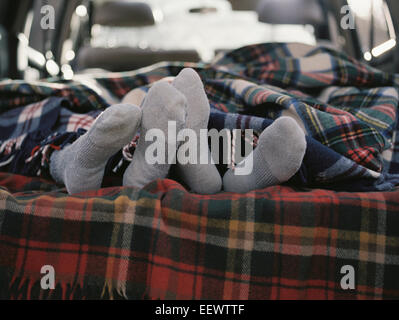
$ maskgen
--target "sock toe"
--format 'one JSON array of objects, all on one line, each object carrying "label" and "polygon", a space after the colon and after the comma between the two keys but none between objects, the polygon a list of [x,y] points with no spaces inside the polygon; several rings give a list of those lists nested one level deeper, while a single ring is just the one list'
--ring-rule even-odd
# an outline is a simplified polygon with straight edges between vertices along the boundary
[{"label": "sock toe", "polygon": [[118,105],[114,105],[108,108],[99,116],[90,132],[90,141],[96,145],[104,147],[113,146],[116,144],[123,145],[129,143],[136,133],[140,124],[142,115],[140,107],[128,104],[120,104]]},{"label": "sock toe", "polygon": [[[147,95],[149,97],[151,97],[152,101],[151,103],[147,103],[147,108],[151,108],[153,110],[147,110],[150,112],[145,112],[146,122],[150,123],[154,123],[154,117],[159,111],[159,107],[162,105],[168,118],[176,121],[180,123],[185,122],[186,116],[186,109],[187,101],[184,95],[171,85],[166,82],[157,82],[152,86]],[[152,127],[158,127],[156,125]]]},{"label": "sock toe", "polygon": [[173,82],[173,85],[180,90],[181,89],[190,88],[190,87],[199,85],[203,88],[203,84],[201,79],[197,72],[193,69],[191,68],[184,68],[178,75]]},{"label": "sock toe", "polygon": [[166,106],[168,105],[179,104],[184,104],[186,101],[186,99],[182,93],[173,86],[167,82],[163,81],[162,81],[155,83],[150,89],[148,93],[149,96],[152,96],[152,99],[163,102],[162,104]]},{"label": "sock toe", "polygon": [[187,101],[187,116],[186,123],[186,127],[194,130],[205,129],[209,126],[208,125],[210,113],[210,108],[209,101],[206,94],[201,78],[195,70],[190,68],[187,68],[182,70],[173,82],[173,86],[178,90],[186,97]]},{"label": "sock toe", "polygon": [[294,155],[295,158],[297,158],[297,155],[300,155],[304,153],[306,149],[306,137],[304,131],[300,127],[295,120],[289,117],[282,117],[277,119],[275,124],[276,130],[280,137],[281,143],[284,144],[284,148],[285,152],[288,149],[287,155],[290,156]]},{"label": "sock toe", "polygon": [[[298,138],[305,135],[303,131],[298,124],[293,118],[286,116],[285,116],[278,118],[273,124],[273,125],[276,129],[275,130],[279,132],[282,136],[298,137]],[[296,139],[294,139],[290,141],[294,141]]]},{"label": "sock toe", "polygon": [[270,168],[271,173],[281,182],[286,182],[298,171],[302,163],[306,148],[306,139],[305,134],[296,122],[295,120],[289,117],[281,117],[262,133],[259,139],[258,146],[265,160]]}]

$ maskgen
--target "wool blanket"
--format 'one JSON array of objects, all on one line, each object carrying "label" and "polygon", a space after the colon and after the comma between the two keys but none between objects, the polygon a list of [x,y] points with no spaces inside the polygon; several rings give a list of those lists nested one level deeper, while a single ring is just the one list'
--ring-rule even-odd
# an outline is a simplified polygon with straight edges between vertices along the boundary
[{"label": "wool blanket", "polygon": [[[57,79],[35,82],[4,80],[0,84],[0,227],[0,298],[118,298],[245,299],[320,298],[399,298],[399,192],[399,143],[397,139],[398,78],[365,65],[331,49],[297,44],[276,44],[251,45],[225,54],[209,64],[165,63],[131,72],[95,76],[89,81],[61,81]],[[303,164],[297,175],[285,185],[258,190],[242,195],[226,193],[210,196],[193,195],[177,181],[168,179],[155,181],[141,190],[120,187],[116,181],[129,161],[129,152],[134,153],[134,141],[110,160],[106,170],[112,181],[105,181],[103,189],[70,196],[48,176],[48,158],[52,151],[71,143],[87,130],[101,111],[135,89],[138,103],[153,82],[176,75],[184,67],[194,67],[203,79],[212,110],[208,128],[253,129],[257,135],[281,115],[292,116],[307,133],[308,146]],[[56,289],[48,291],[40,289],[41,269],[43,265],[53,265],[56,275]],[[352,266],[356,275],[356,289],[346,290],[341,286],[342,266]]]}]

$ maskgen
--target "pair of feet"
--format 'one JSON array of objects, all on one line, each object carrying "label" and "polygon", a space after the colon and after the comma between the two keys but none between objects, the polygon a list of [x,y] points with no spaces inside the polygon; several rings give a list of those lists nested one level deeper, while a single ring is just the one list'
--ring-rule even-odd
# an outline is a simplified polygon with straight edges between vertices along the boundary
[{"label": "pair of feet", "polygon": [[[166,178],[172,163],[180,146],[176,141],[168,141],[168,123],[175,123],[177,132],[187,128],[192,130],[199,136],[200,129],[207,129],[210,112],[210,106],[200,78],[193,69],[184,69],[171,84],[164,82],[155,83],[146,95],[142,108],[128,104],[115,105],[106,109],[96,120],[88,132],[73,143],[60,151],[54,151],[50,159],[50,174],[59,183],[63,183],[70,194],[99,189],[102,183],[105,167],[108,159],[130,142],[140,129],[140,138],[131,163],[124,174],[123,186],[142,188],[151,181]],[[219,192],[223,186],[225,191],[237,192],[241,193],[282,183],[290,179],[298,170],[302,162],[306,147],[306,140],[303,132],[292,118],[282,117],[276,121],[260,135],[257,147],[251,155],[253,159],[253,172],[244,176],[236,176],[233,170],[229,170],[222,179],[214,164],[184,164],[177,163],[177,171],[181,178],[193,192],[201,194],[213,194]],[[154,129],[163,131],[165,139],[165,159],[172,160],[164,164],[150,164],[146,159],[146,152],[153,141],[146,141],[147,133]],[[198,142],[198,163],[200,156],[206,154],[208,159],[211,159],[209,148]]]}]

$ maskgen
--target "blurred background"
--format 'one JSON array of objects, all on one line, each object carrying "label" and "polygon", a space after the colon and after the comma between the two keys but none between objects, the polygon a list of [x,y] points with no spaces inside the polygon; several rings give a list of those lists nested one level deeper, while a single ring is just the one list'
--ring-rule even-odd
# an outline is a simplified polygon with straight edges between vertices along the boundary
[{"label": "blurred background", "polygon": [[[299,42],[309,44],[319,44],[334,48],[381,69],[399,72],[398,49],[396,44],[397,22],[399,15],[399,1],[391,0],[217,0],[113,0],[1,0],[0,5],[0,78],[35,80],[51,76],[57,76],[71,80],[75,74],[111,71],[115,72],[133,70],[164,61],[211,62],[218,54],[247,45],[266,42]],[[53,13],[54,29],[43,28],[43,22],[50,22]],[[53,12],[44,9],[49,7],[54,8]]]}]

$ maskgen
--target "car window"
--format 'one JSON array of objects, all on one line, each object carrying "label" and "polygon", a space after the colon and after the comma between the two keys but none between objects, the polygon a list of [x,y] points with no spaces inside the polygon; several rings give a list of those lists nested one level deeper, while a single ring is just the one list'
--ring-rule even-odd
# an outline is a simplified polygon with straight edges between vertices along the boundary
[{"label": "car window", "polygon": [[374,58],[378,58],[390,50],[396,45],[395,32],[391,17],[386,2],[383,0],[347,0],[355,17],[356,28],[360,44],[365,60],[369,61]]},{"label": "car window", "polygon": [[[156,50],[169,50],[173,49],[184,50],[192,49],[198,51],[202,61],[209,61],[220,51],[233,49],[251,44],[265,42],[300,42],[310,44],[315,44],[314,34],[304,25],[272,25],[260,22],[256,10],[246,10],[234,11],[228,1],[222,0],[203,1],[193,0],[141,0],[153,8],[155,24],[141,27],[134,26],[130,27],[124,26],[122,27],[98,24],[93,26],[91,43],[92,47],[112,48],[117,47],[133,47],[145,49],[150,48]],[[96,1],[97,9],[101,11],[101,1]]]}]

